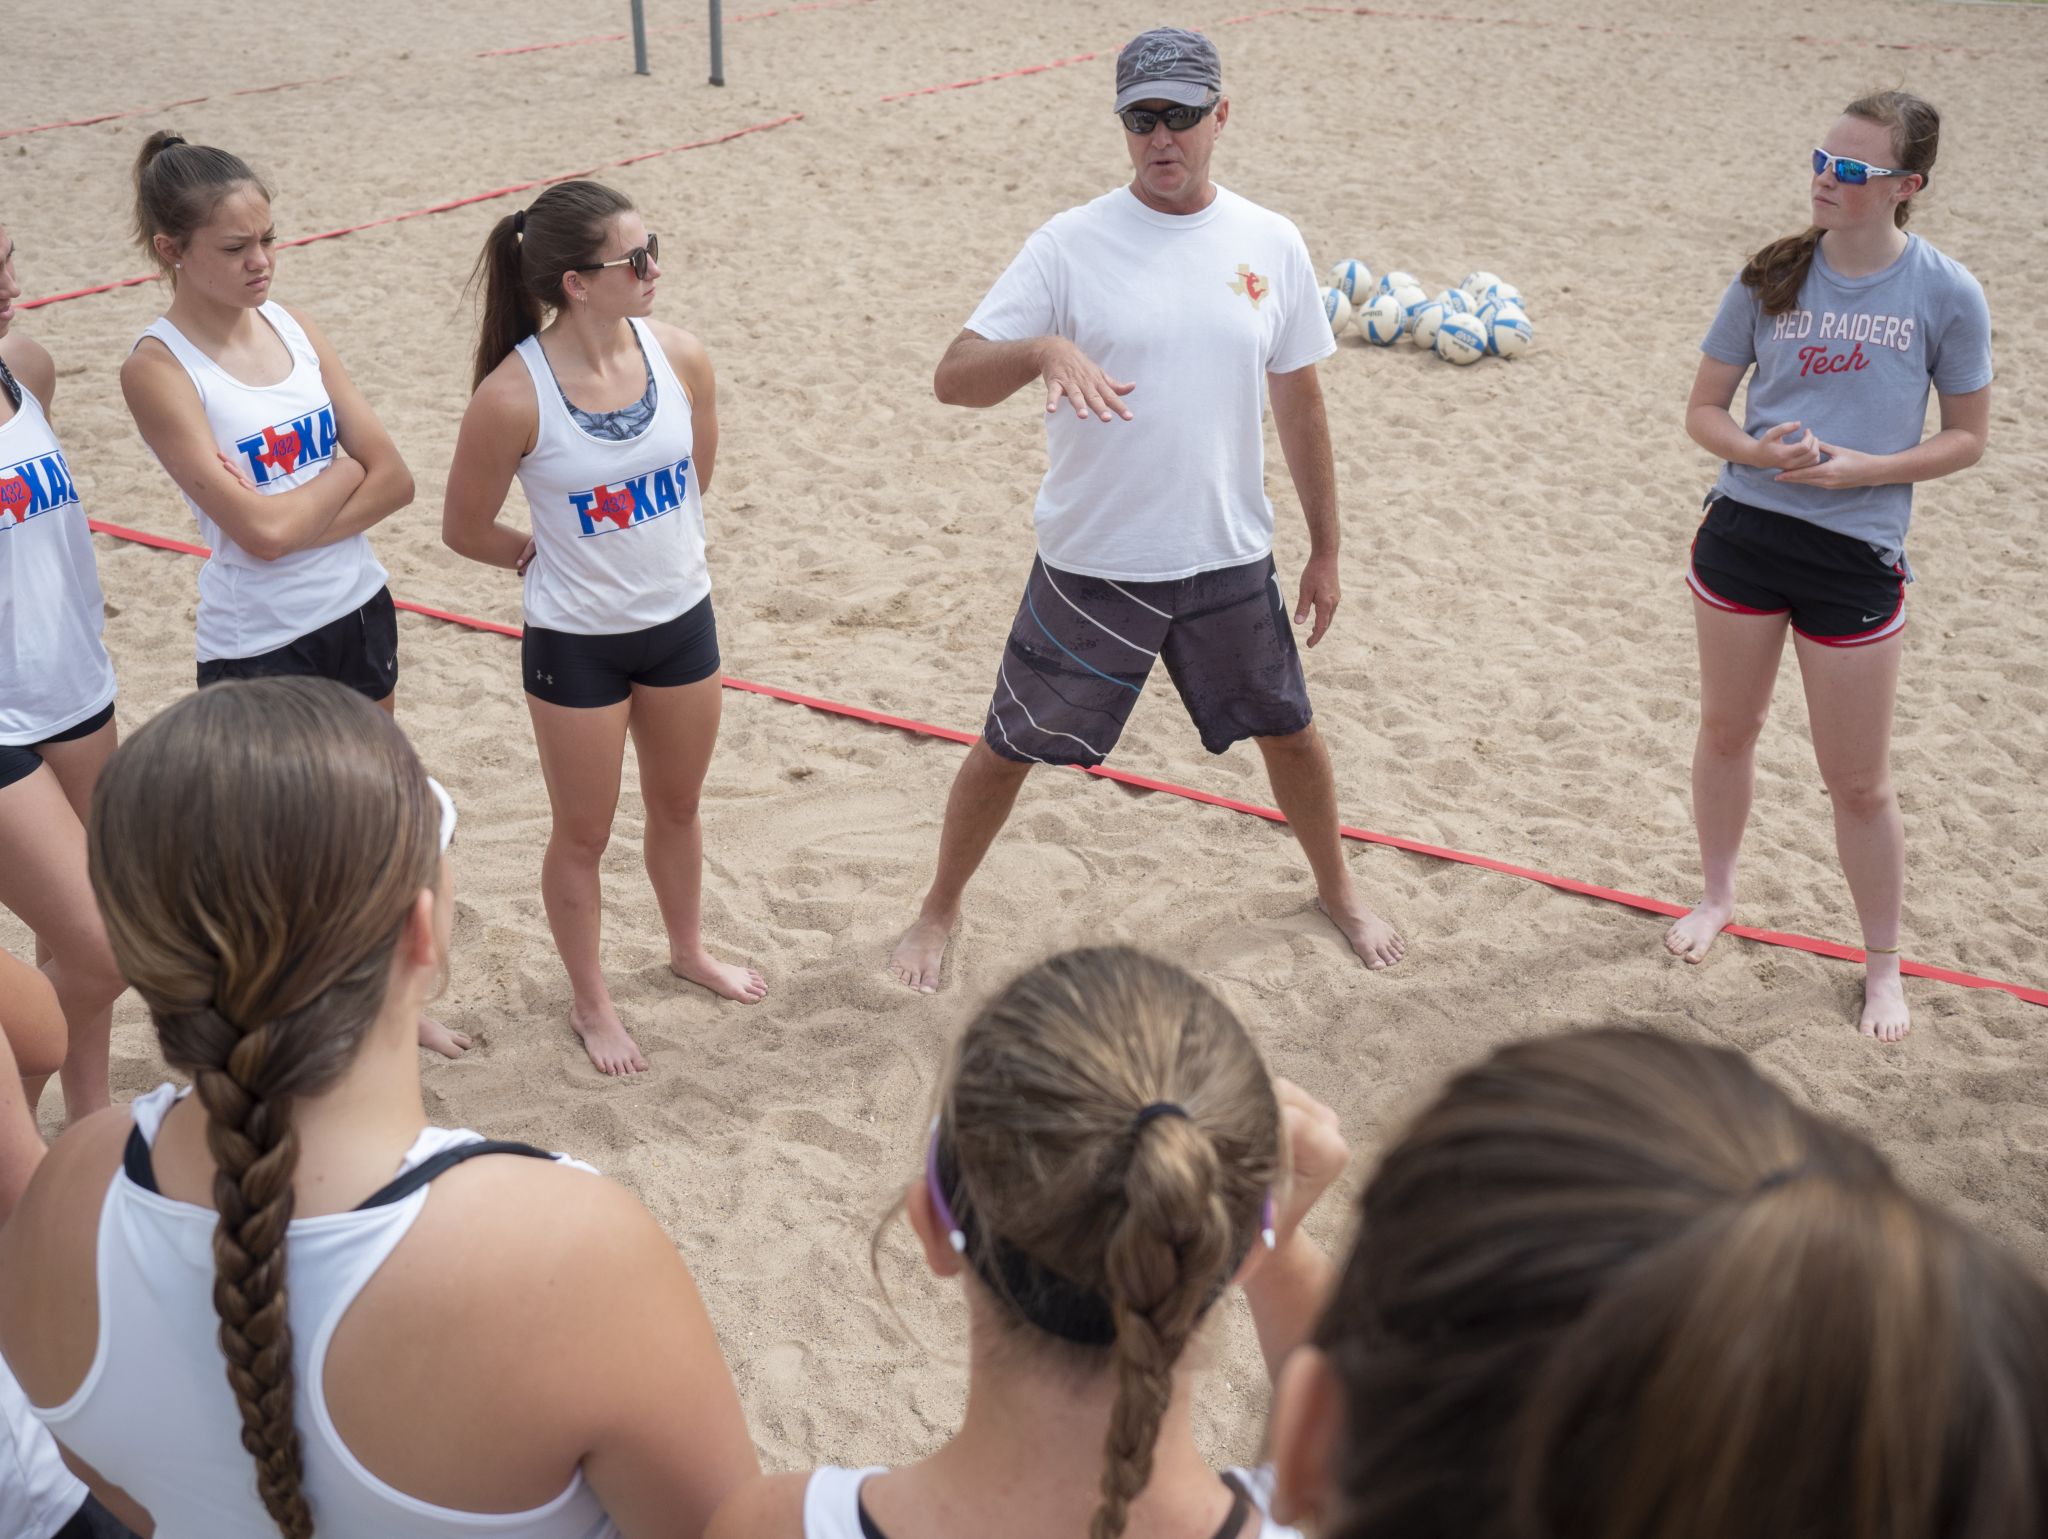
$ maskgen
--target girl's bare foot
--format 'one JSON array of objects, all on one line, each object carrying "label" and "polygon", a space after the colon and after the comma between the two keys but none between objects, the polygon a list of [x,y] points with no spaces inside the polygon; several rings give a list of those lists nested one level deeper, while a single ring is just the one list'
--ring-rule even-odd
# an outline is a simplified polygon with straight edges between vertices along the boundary
[{"label": "girl's bare foot", "polygon": [[1674,922],[1665,935],[1664,942],[1669,952],[1692,964],[1697,964],[1704,960],[1713,941],[1732,920],[1733,904],[1704,902]]},{"label": "girl's bare foot", "polygon": [[606,1075],[627,1076],[647,1071],[650,1066],[619,1020],[608,1000],[590,1011],[572,1005],[570,1023],[580,1038],[593,1065]]},{"label": "girl's bare foot", "polygon": [[707,953],[700,951],[693,956],[672,956],[670,968],[677,976],[703,987],[724,998],[745,1004],[757,1003],[766,995],[767,986],[761,974],[752,968],[719,962]]},{"label": "girl's bare foot", "polygon": [[1353,950],[1370,970],[1381,970],[1399,962],[1405,955],[1406,943],[1391,924],[1377,916],[1370,908],[1355,900],[1346,908],[1333,907],[1319,896],[1315,905],[1342,933]]},{"label": "girl's bare foot", "polygon": [[1910,1016],[1904,992],[1898,955],[1874,955],[1868,958],[1864,1005],[1859,1024],[1860,1034],[1887,1043],[1900,1041],[1910,1030]]},{"label": "girl's bare foot", "polygon": [[899,940],[890,957],[888,969],[892,976],[913,990],[928,994],[938,990],[943,961],[953,922],[921,914]]},{"label": "girl's bare foot", "polygon": [[459,1059],[473,1043],[468,1035],[454,1031],[432,1018],[421,1016],[418,1027],[418,1045],[449,1059]]}]

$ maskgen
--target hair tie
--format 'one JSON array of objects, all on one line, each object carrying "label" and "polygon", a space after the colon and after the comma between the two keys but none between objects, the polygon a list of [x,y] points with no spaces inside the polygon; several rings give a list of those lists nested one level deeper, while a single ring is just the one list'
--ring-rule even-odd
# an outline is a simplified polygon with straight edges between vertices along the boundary
[{"label": "hair tie", "polygon": [[525,209],[515,211],[513,218],[513,229],[515,236],[523,240],[527,217]]},{"label": "hair tie", "polygon": [[1137,1113],[1132,1124],[1133,1131],[1141,1129],[1154,1118],[1169,1116],[1192,1121],[1190,1113],[1179,1104],[1167,1101],[1149,1103]]},{"label": "hair tie", "polygon": [[182,136],[174,133],[168,133],[160,146],[160,152],[173,147],[186,145],[190,142]]}]

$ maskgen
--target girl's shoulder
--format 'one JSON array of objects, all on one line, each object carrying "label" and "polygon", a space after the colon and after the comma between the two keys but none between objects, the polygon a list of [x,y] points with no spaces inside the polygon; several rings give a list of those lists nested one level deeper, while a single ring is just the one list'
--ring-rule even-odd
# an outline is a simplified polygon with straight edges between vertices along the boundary
[{"label": "girl's shoulder", "polygon": [[813,1479],[838,1472],[822,1469],[817,1471],[766,1476],[750,1481],[734,1492],[722,1505],[705,1532],[704,1539],[807,1539],[805,1524],[806,1501]]}]

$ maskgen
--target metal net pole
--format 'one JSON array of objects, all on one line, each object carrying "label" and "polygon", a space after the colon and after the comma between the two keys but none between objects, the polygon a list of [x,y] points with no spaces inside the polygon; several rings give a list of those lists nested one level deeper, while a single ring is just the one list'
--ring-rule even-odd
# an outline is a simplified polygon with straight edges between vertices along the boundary
[{"label": "metal net pole", "polygon": [[710,70],[709,84],[716,87],[724,87],[722,32],[722,0],[709,0]]}]

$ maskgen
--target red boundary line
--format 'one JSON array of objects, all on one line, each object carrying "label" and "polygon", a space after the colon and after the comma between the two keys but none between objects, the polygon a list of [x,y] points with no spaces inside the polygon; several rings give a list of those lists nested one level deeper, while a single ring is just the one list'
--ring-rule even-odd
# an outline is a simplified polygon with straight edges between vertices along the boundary
[{"label": "red boundary line", "polygon": [[[1687,911],[1681,905],[1504,862],[1463,851],[1342,825],[1343,837],[1531,881],[1565,892],[1673,918]],[[977,741],[975,734],[727,676],[724,687],[810,708],[820,712],[962,744]],[[1084,772],[1102,779],[1280,823],[1287,821],[1276,809],[1105,766],[1093,766]],[[1903,973],[1952,985],[2006,992],[2024,1002],[2048,1008],[2048,991],[1903,959]],[[1729,935],[1838,960],[1864,961],[1862,949],[1795,933],[1730,924]],[[91,530],[117,539],[157,549],[198,556],[210,556],[208,548],[90,518]],[[396,608],[457,626],[516,639],[522,635],[520,628],[398,599]]]},{"label": "red boundary line", "polygon": [[[349,235],[356,232],[436,214],[543,186],[591,175],[595,171],[626,166],[662,156],[721,144],[752,134],[766,131],[802,120],[803,113],[791,113],[709,138],[683,144],[639,152],[585,168],[513,184],[404,212],[278,242],[281,247],[296,247]],[[17,309],[27,310],[153,281],[160,275],[154,272],[18,302]]]},{"label": "red boundary line", "polygon": [[[0,139],[60,129],[88,126],[129,117],[154,113],[213,100],[214,96],[197,96],[151,106],[117,110],[79,119],[0,129]],[[242,88],[220,93],[225,98],[272,93],[351,78],[355,72],[343,72],[327,76]]]}]

